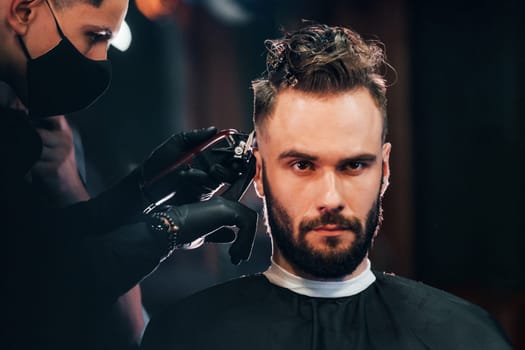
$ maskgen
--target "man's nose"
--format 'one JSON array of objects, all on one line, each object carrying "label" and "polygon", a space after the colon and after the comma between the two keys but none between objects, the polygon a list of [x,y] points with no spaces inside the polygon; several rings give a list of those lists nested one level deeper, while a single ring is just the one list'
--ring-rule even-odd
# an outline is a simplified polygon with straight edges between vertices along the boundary
[{"label": "man's nose", "polygon": [[317,207],[321,214],[332,211],[339,212],[344,209],[344,202],[342,192],[342,183],[333,172],[327,172],[321,177],[319,185],[318,199],[318,203]]}]

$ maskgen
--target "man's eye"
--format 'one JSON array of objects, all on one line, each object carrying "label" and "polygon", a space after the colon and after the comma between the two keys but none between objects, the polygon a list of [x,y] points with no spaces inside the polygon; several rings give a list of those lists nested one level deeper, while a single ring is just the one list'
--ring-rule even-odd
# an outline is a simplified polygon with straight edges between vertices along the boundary
[{"label": "man's eye", "polygon": [[366,163],[358,161],[353,161],[345,164],[342,168],[343,171],[347,171],[353,173],[359,172],[366,168]]},{"label": "man's eye", "polygon": [[362,162],[351,162],[348,164],[348,168],[355,170],[360,169],[365,166],[364,165]]},{"label": "man's eye", "polygon": [[308,161],[297,161],[292,164],[294,169],[300,171],[314,170],[312,169],[314,168],[312,163]]}]

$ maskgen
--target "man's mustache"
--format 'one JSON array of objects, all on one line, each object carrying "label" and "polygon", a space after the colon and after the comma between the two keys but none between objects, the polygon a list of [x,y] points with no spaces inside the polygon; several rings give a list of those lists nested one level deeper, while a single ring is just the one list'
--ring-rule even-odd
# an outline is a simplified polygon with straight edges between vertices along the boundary
[{"label": "man's mustache", "polygon": [[363,230],[361,223],[357,218],[353,217],[348,218],[337,212],[329,211],[316,218],[312,219],[306,219],[302,221],[299,225],[299,237],[305,236],[307,232],[311,231],[320,226],[331,225],[335,225],[344,229],[352,231],[357,235],[362,234]]}]

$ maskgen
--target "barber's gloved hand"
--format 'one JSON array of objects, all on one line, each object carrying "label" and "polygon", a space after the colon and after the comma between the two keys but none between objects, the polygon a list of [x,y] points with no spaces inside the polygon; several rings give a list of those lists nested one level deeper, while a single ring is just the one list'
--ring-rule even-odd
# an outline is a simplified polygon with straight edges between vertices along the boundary
[{"label": "barber's gloved hand", "polygon": [[198,202],[202,196],[213,191],[224,182],[232,183],[236,180],[239,173],[211,158],[207,164],[200,167],[186,167],[182,166],[160,177],[165,171],[196,147],[213,137],[217,132],[216,128],[211,127],[176,134],[155,149],[145,162],[121,181],[99,195],[91,199],[89,203],[81,203],[71,207],[61,220],[63,224],[73,227],[79,226],[75,222],[66,218],[76,218],[78,214],[88,218],[88,222],[93,222],[96,227],[82,233],[88,235],[100,235],[110,232],[123,225],[132,224],[140,221],[143,210],[174,192],[175,196],[167,203],[173,205],[180,205]]},{"label": "barber's gloved hand", "polygon": [[202,196],[215,190],[224,182],[231,182],[236,178],[236,173],[220,164],[214,164],[207,169],[191,168],[183,166],[158,179],[160,174],[183,157],[190,151],[215,135],[218,131],[214,126],[175,134],[154,150],[141,167],[140,172],[144,198],[150,203],[156,202],[172,192],[177,192],[171,203],[178,205],[199,201]]},{"label": "barber's gloved hand", "polygon": [[[251,253],[256,231],[258,215],[255,211],[237,202],[227,200],[221,197],[216,197],[209,200],[181,206],[167,206],[156,212],[148,215],[147,219],[150,229],[167,237],[169,248],[168,256],[175,249],[184,247],[198,239],[203,238],[208,242],[223,243],[233,242],[229,250],[232,263],[236,265],[248,259]],[[236,226],[238,230],[237,234],[227,227]]]}]

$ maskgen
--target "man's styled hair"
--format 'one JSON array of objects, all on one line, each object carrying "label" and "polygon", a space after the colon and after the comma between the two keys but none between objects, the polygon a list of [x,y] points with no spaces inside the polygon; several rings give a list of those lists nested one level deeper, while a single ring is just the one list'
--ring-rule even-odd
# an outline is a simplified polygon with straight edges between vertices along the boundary
[{"label": "man's styled hair", "polygon": [[328,94],[345,92],[362,87],[368,89],[377,105],[380,109],[383,117],[382,139],[385,139],[387,130],[386,109],[386,82],[380,70],[387,65],[380,41],[365,41],[355,32],[347,28],[336,26],[330,26],[305,22],[304,26],[293,32],[285,33],[284,38],[264,41],[267,49],[267,68],[265,76],[252,82],[252,87],[254,91],[254,123],[258,129],[269,115],[273,112],[275,97],[280,91],[290,88],[313,94]]},{"label": "man's styled hair", "polygon": [[100,7],[101,3],[102,4],[103,0],[51,0],[51,1],[55,7],[55,8],[60,9],[66,8],[75,4],[80,3],[86,3],[91,5],[95,7]]}]

